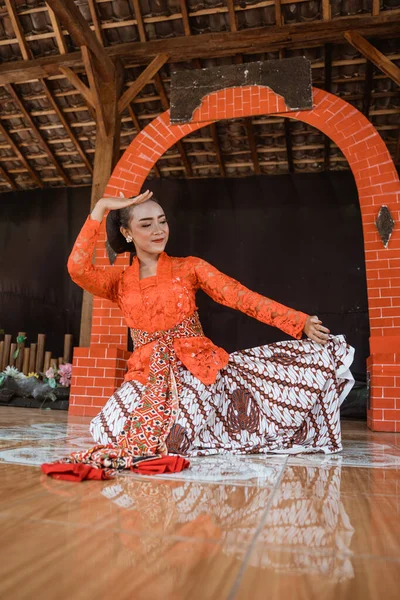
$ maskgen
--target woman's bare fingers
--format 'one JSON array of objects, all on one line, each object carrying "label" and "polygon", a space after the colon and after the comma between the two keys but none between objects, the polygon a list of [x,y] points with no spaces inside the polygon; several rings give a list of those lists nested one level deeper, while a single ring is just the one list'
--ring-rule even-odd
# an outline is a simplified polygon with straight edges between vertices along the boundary
[{"label": "woman's bare fingers", "polygon": [[322,325],[317,325],[317,330],[324,333],[329,334],[330,332],[330,330]]}]

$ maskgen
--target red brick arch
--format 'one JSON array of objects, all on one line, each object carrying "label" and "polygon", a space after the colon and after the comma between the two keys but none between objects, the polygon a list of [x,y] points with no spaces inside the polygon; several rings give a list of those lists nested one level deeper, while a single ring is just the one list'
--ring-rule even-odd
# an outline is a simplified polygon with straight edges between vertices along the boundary
[{"label": "red brick arch", "polygon": [[[335,142],[347,159],[356,181],[361,209],[364,237],[371,334],[370,342],[371,354],[368,367],[371,375],[371,407],[368,412],[369,424],[373,429],[400,431],[400,399],[396,389],[400,386],[400,369],[397,365],[396,351],[400,358],[400,229],[395,227],[388,248],[384,248],[374,223],[381,204],[388,206],[396,223],[400,217],[400,184],[398,175],[385,143],[371,123],[356,109],[345,101],[319,89],[313,89],[313,110],[291,112],[282,98],[267,88],[256,86],[221,90],[205,97],[193,116],[193,122],[185,125],[171,125],[168,110],[146,126],[134,139],[118,163],[106,189],[105,195],[118,196],[121,191],[127,196],[138,194],[152,167],[167,150],[183,137],[213,121],[266,114],[283,116],[305,122],[320,130]],[[127,340],[127,330],[118,308],[105,300],[95,299],[94,305],[91,348],[77,348],[74,357],[74,377],[70,411],[76,414],[94,414],[102,405],[111,388],[120,381]],[[110,379],[103,373],[93,361],[92,351],[104,357],[106,352],[117,355],[109,358],[108,374],[111,378],[113,368],[114,376]],[[104,248],[105,235],[103,230],[103,236],[98,246],[96,264],[108,266]],[[89,393],[82,395],[88,384],[100,381],[104,384],[89,387],[99,395],[93,398]],[[117,265],[128,265],[128,256],[118,257]],[[120,360],[118,374],[110,362]],[[87,367],[85,372],[82,361]]]}]

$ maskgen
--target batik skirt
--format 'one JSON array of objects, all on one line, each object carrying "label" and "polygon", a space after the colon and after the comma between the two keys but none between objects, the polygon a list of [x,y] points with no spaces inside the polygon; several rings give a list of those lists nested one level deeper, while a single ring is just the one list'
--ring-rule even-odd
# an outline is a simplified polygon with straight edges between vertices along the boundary
[{"label": "batik skirt", "polygon": [[[332,453],[341,451],[340,406],[353,386],[354,380],[350,370],[355,350],[347,344],[343,336],[330,336],[328,343],[323,346],[310,340],[285,341],[232,353],[226,367],[220,371],[214,384],[205,385],[187,370],[181,362],[178,366],[182,385],[177,418],[166,440],[169,454],[193,456],[227,453],[242,454],[316,452]],[[123,429],[125,421],[139,403],[146,386],[136,381],[128,381],[115,391],[99,414],[91,421],[90,431],[97,444],[116,444],[116,439]]]}]

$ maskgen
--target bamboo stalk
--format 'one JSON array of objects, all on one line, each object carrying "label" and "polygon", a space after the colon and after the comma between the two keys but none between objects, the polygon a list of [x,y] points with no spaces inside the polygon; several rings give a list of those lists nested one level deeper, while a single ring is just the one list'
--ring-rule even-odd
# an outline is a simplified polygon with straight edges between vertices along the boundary
[{"label": "bamboo stalk", "polygon": [[36,363],[36,367],[35,369],[37,373],[42,372],[43,372],[44,359],[45,347],[45,343],[46,335],[44,334],[38,334],[37,350]]},{"label": "bamboo stalk", "polygon": [[65,363],[70,363],[72,358],[73,337],[72,334],[66,334],[64,337],[64,354],[63,359]]},{"label": "bamboo stalk", "polygon": [[22,371],[24,375],[28,375],[29,370],[30,350],[29,348],[24,348],[23,351],[23,362]]},{"label": "bamboo stalk", "polygon": [[15,366],[16,359],[14,358],[14,354],[16,350],[17,346],[17,344],[15,343],[11,343],[10,348],[9,359],[9,363],[8,361],[9,366]]},{"label": "bamboo stalk", "polygon": [[6,334],[4,337],[4,348],[3,355],[2,372],[8,365],[8,364],[10,353],[10,349],[12,338],[11,334]]},{"label": "bamboo stalk", "polygon": [[[19,351],[18,356],[16,360],[16,366],[19,371],[22,371],[23,366],[24,354],[25,342],[21,343],[17,343],[17,348]],[[18,332],[18,336],[25,337],[26,337],[26,332]]]},{"label": "bamboo stalk", "polygon": [[44,360],[43,373],[45,373],[50,367],[51,356],[51,352],[46,350]]},{"label": "bamboo stalk", "polygon": [[2,369],[3,360],[4,350],[4,341],[0,341],[0,372]]},{"label": "bamboo stalk", "polygon": [[51,358],[50,362],[50,366],[55,370],[59,369],[58,368],[58,360],[55,358]]},{"label": "bamboo stalk", "polygon": [[29,368],[29,372],[35,372],[36,368],[36,359],[37,349],[37,345],[36,343],[32,343],[30,347],[30,351]]},{"label": "bamboo stalk", "polygon": [[63,357],[59,357],[58,360],[58,367],[64,363],[64,361]]}]

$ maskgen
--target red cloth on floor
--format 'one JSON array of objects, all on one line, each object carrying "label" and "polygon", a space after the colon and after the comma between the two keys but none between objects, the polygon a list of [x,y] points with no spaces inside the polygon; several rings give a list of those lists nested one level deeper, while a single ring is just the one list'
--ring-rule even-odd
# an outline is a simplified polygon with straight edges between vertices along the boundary
[{"label": "red cloth on floor", "polygon": [[[101,480],[112,479],[113,477],[109,475],[110,469],[106,470],[99,468],[95,468],[87,464],[81,463],[53,463],[40,465],[42,472],[58,480],[63,480],[79,482],[86,480]],[[164,456],[164,457],[139,461],[131,467],[130,471],[145,475],[152,475],[179,472],[189,467],[190,463],[189,461],[180,456]]]},{"label": "red cloth on floor", "polygon": [[110,479],[103,469],[94,468],[89,465],[76,463],[77,464],[69,463],[55,463],[51,464],[42,464],[41,467],[42,472],[49,475],[55,479],[79,482],[85,480],[97,480]]},{"label": "red cloth on floor", "polygon": [[190,463],[189,461],[180,456],[163,456],[165,457],[141,461],[135,464],[131,467],[131,471],[146,475],[154,475],[159,474],[179,472],[189,467]]}]

